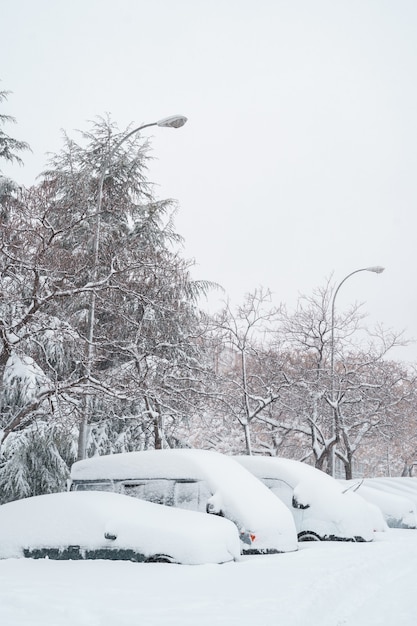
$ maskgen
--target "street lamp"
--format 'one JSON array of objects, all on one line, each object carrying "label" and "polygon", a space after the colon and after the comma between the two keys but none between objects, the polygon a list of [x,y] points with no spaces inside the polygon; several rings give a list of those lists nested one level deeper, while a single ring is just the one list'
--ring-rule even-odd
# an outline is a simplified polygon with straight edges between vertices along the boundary
[{"label": "street lamp", "polygon": [[[103,186],[105,177],[114,156],[122,144],[132,136],[149,127],[155,126],[167,128],[181,128],[187,121],[187,117],[180,115],[173,115],[154,122],[142,125],[132,130],[123,136],[113,147],[109,152],[101,167],[100,176],[98,186],[98,192],[95,219],[96,217],[93,245],[93,259],[92,282],[94,283],[97,279],[99,256],[101,221],[101,214],[103,194]],[[93,345],[95,318],[96,296],[94,286],[91,290],[87,326],[87,348],[85,374],[86,380],[90,380],[93,361]],[[88,424],[91,411],[91,398],[87,395],[82,419],[80,425],[78,444],[78,460],[86,458]]]},{"label": "street lamp", "polygon": [[[369,267],[358,269],[348,274],[338,285],[333,295],[331,309],[331,341],[330,345],[331,351],[330,356],[331,360],[330,364],[331,386],[331,399],[333,411],[335,412],[335,399],[334,376],[334,364],[335,344],[334,340],[335,320],[335,302],[337,294],[344,283],[353,275],[365,271],[372,272],[378,274],[382,273],[385,268],[380,266],[373,266]],[[331,451],[330,459],[331,463],[331,474],[335,476],[335,466],[334,445]],[[333,425],[334,430],[333,435],[335,435],[335,423]]]}]

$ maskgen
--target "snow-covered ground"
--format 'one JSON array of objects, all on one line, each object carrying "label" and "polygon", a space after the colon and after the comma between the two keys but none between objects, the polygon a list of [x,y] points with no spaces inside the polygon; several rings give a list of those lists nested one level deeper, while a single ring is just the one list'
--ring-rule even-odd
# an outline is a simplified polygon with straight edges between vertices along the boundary
[{"label": "snow-covered ground", "polygon": [[102,561],[60,561],[13,559],[0,561],[0,623],[5,626],[127,626],[139,624],[147,626],[210,626],[215,625],[240,626],[278,624],[289,626],[415,626],[417,622],[417,531],[393,529],[379,535],[373,543],[319,543],[301,544],[297,552],[275,555],[242,557],[241,561],[222,565],[199,565],[193,566]]}]

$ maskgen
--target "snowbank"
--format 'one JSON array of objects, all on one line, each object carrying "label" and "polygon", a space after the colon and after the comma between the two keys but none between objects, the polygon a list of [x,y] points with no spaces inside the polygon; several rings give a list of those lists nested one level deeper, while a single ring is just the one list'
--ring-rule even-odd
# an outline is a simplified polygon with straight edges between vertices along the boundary
[{"label": "snowbank", "polygon": [[243,557],[240,561],[219,565],[185,566],[102,561],[63,562],[43,560],[11,559],[0,561],[0,593],[1,623],[5,626],[113,626],[252,626],[256,625],[315,626],[415,626],[417,618],[415,595],[415,573],[417,569],[417,532],[396,529],[387,531],[370,543],[317,542],[300,544],[299,551],[280,555]]}]

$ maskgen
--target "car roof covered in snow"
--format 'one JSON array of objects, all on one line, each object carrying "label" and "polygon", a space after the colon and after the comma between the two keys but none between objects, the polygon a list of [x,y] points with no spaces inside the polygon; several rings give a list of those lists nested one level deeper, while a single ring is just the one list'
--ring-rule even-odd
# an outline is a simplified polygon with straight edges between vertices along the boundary
[{"label": "car roof covered in snow", "polygon": [[183,449],[166,449],[162,450],[152,450],[122,453],[94,457],[80,461],[75,462],[71,469],[71,479],[76,480],[95,480],[104,479],[119,480],[152,478],[179,479],[184,480],[188,479],[201,480],[205,479],[208,473],[221,464],[230,466],[229,459],[211,451]]},{"label": "car roof covered in snow", "polygon": [[355,489],[357,494],[361,496],[366,500],[376,505],[382,512],[389,526],[393,527],[408,528],[417,528],[417,507],[415,503],[407,497],[400,494],[381,490],[364,483],[363,479],[354,479],[347,481],[339,480],[345,489],[350,486]]},{"label": "car roof covered in snow", "polygon": [[302,481],[320,480],[330,488],[334,488],[338,491],[343,490],[335,479],[322,471],[305,463],[290,459],[279,457],[251,456],[242,456],[233,457],[241,464],[259,478],[274,478],[283,480],[293,489]]},{"label": "car roof covered in snow", "polygon": [[364,485],[385,492],[405,497],[413,501],[417,505],[417,477],[377,477],[373,478],[364,478]]}]

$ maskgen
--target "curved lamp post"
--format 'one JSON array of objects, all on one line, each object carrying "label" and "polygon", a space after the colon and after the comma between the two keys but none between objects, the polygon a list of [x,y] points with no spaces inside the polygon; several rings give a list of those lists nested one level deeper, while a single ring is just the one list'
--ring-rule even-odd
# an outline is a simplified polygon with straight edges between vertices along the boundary
[{"label": "curved lamp post", "polygon": [[[108,154],[102,165],[98,186],[98,191],[96,211],[96,219],[93,246],[93,259],[92,282],[96,282],[98,269],[101,221],[101,214],[103,194],[103,186],[105,177],[114,156],[122,144],[132,136],[146,128],[154,126],[170,128],[181,128],[187,121],[187,117],[180,115],[176,115],[161,119],[155,122],[144,124],[132,130],[123,136],[113,147]],[[93,357],[93,348],[95,317],[96,296],[94,286],[91,291],[87,327],[87,349],[85,374],[88,381],[91,376]],[[90,397],[87,395],[83,417],[80,426],[78,445],[78,460],[84,459],[86,456],[88,423],[91,411]]]},{"label": "curved lamp post", "polygon": [[[348,274],[338,285],[333,295],[331,309],[331,352],[330,356],[331,360],[330,364],[331,386],[331,398],[333,410],[334,410],[335,398],[334,373],[334,357],[335,349],[334,340],[335,318],[335,301],[338,293],[343,284],[353,275],[365,271],[372,272],[378,274],[382,273],[385,268],[380,266],[373,266],[369,267],[358,269]],[[331,463],[331,474],[335,476],[335,464],[334,447],[333,445],[330,457]],[[332,435],[336,435],[334,431]]]}]

